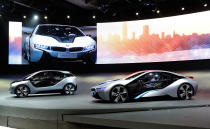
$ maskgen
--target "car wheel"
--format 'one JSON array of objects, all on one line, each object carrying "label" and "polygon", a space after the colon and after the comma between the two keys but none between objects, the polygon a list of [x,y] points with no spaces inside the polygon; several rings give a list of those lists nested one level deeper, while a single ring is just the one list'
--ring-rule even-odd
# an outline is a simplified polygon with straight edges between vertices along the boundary
[{"label": "car wheel", "polygon": [[190,84],[185,83],[181,85],[180,85],[177,92],[178,98],[184,100],[190,100],[192,97],[194,93],[194,89],[193,88]]},{"label": "car wheel", "polygon": [[18,86],[15,90],[15,94],[18,96],[16,97],[27,97],[30,92],[30,90],[27,86],[23,85]]},{"label": "car wheel", "polygon": [[110,97],[111,101],[117,103],[121,103],[125,102],[128,98],[128,90],[123,86],[116,86],[113,88],[112,89],[110,93]]},{"label": "car wheel", "polygon": [[63,89],[63,93],[66,95],[73,95],[75,92],[75,86],[72,84],[66,84]]},{"label": "car wheel", "polygon": [[88,64],[95,64],[97,59],[97,52],[93,52],[95,53],[89,54],[89,56],[86,60],[85,62]]},{"label": "car wheel", "polygon": [[29,50],[26,54],[27,56],[26,55],[27,59],[27,60],[30,64],[30,54]]},{"label": "car wheel", "polygon": [[49,54],[47,52],[43,52],[43,54],[40,59],[39,63],[42,64],[49,64],[53,63],[51,59]]},{"label": "car wheel", "polygon": [[27,59],[27,56],[25,48],[23,50],[23,58],[26,59]]}]

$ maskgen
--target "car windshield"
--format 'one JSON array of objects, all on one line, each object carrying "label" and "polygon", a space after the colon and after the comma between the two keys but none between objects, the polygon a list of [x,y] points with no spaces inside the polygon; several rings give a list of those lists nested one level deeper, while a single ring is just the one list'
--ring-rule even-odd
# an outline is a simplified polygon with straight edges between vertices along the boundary
[{"label": "car windshield", "polygon": [[140,71],[135,73],[134,73],[127,76],[128,77],[123,78],[123,80],[129,80],[134,78],[146,72],[144,71]]},{"label": "car windshield", "polygon": [[24,75],[23,80],[24,80],[28,79],[32,74],[29,74],[25,76]]},{"label": "car windshield", "polygon": [[74,27],[66,26],[39,26],[39,27],[36,32],[36,34],[40,35],[49,36],[65,37],[72,36],[70,35],[75,35],[77,37],[84,36],[84,35],[81,31]]}]

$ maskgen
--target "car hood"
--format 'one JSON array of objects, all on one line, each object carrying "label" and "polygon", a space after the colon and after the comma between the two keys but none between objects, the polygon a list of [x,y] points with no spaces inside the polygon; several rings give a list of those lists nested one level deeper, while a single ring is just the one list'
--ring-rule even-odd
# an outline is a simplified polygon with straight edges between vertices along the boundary
[{"label": "car hood", "polygon": [[22,80],[16,80],[14,81],[13,81],[9,84],[13,84],[14,83],[24,81]]},{"label": "car hood", "polygon": [[15,80],[10,83],[10,84],[18,82],[27,81],[30,79],[18,79],[20,80]]},{"label": "car hood", "polygon": [[88,45],[95,44],[96,44],[95,40],[94,40],[90,37],[88,36],[74,37],[74,39],[65,40],[65,38],[61,37],[57,38],[59,37],[46,36],[40,35],[33,35],[31,39],[33,43],[36,43],[42,45],[46,45],[51,46],[55,45],[57,46],[61,45],[61,46],[65,45],[74,46],[79,46],[84,47]]},{"label": "car hood", "polygon": [[75,35],[64,36],[62,37],[50,35],[47,37],[51,37],[57,40],[58,42],[63,43],[73,43],[76,37]]}]

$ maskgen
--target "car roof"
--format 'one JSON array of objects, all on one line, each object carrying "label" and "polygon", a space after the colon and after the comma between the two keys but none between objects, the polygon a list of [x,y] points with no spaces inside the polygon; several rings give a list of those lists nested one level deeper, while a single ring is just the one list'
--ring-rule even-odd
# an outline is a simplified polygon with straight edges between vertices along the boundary
[{"label": "car roof", "polygon": [[177,73],[163,70],[140,70],[142,71],[138,71],[130,74],[122,79],[123,80],[130,77],[139,73],[143,73],[139,75],[135,77],[134,78],[134,79],[139,77],[140,76],[144,75],[151,72],[156,72],[169,73],[175,75],[184,77],[184,76]]},{"label": "car roof", "polygon": [[[142,71],[141,72],[145,71],[143,72],[147,73],[152,72],[163,72],[172,74],[180,76],[184,76],[182,75],[174,72],[163,70],[144,70]],[[139,72],[140,72],[140,71],[139,71]]]},{"label": "car roof", "polygon": [[34,73],[43,72],[59,72],[66,73],[67,74],[72,72],[61,70],[41,70]]},{"label": "car roof", "polygon": [[37,73],[44,72],[60,72],[66,74],[71,74],[71,72],[70,71],[58,70],[41,70],[37,71],[33,73],[29,74],[30,75],[26,78],[29,78],[37,74]]}]

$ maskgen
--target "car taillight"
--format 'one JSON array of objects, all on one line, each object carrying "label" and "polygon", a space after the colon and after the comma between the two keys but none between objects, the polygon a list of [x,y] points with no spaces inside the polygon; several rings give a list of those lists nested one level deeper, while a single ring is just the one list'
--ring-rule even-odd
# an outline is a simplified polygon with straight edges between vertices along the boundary
[{"label": "car taillight", "polygon": [[192,80],[195,80],[193,76],[185,76],[188,78]]}]

